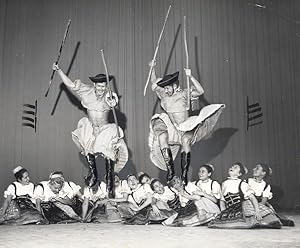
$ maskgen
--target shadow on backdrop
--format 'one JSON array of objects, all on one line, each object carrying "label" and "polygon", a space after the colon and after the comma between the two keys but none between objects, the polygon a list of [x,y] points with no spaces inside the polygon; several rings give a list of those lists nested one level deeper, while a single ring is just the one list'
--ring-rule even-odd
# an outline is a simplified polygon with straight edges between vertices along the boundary
[{"label": "shadow on backdrop", "polygon": [[271,200],[270,199],[270,203],[275,209],[276,210],[281,210],[282,208],[280,207],[280,203],[281,199],[285,197],[283,189],[279,186],[277,185],[273,185],[273,184],[271,185],[272,189],[273,196]]},{"label": "shadow on backdrop", "polygon": [[[178,38],[179,32],[181,28],[181,24],[179,24],[176,31],[175,35],[170,51],[167,62],[166,61],[166,65],[163,75],[164,77],[167,74],[171,60],[172,56],[173,55],[175,46]],[[157,108],[159,104],[159,100],[160,99],[156,98],[155,105],[154,103],[152,114],[153,116],[156,112]]]},{"label": "shadow on backdrop", "polygon": [[[195,64],[197,80],[200,82],[204,89],[205,92],[205,83],[203,83],[203,81],[201,77],[200,69],[199,58],[198,53],[199,55],[198,42],[198,38],[196,35],[194,40],[195,50]],[[204,96],[204,94],[200,96],[198,102],[199,104],[198,109],[200,109],[205,106],[210,104],[210,103]],[[194,114],[193,112],[192,114]]]},{"label": "shadow on backdrop", "polygon": [[197,178],[198,172],[199,167],[203,164],[208,163],[220,154],[222,153],[231,138],[238,130],[237,128],[220,128],[211,133],[211,134],[208,138],[196,143],[196,144],[192,146],[192,152],[191,156],[192,160],[191,166],[193,166],[193,172],[191,176],[192,179]]},{"label": "shadow on backdrop", "polygon": [[[55,111],[62,93],[64,90],[67,94],[68,93],[66,88],[68,88],[62,83],[60,83],[60,90],[58,94],[53,108],[51,112],[51,115],[54,115]],[[78,52],[80,44],[80,42],[77,42],[72,58],[68,68],[66,72],[67,77],[68,76],[71,70]],[[74,96],[72,97],[76,99],[70,99],[71,97],[72,96],[68,97],[72,103],[78,107],[80,110],[84,110],[81,105],[79,100]],[[79,104],[80,106],[79,108],[78,106]]]}]

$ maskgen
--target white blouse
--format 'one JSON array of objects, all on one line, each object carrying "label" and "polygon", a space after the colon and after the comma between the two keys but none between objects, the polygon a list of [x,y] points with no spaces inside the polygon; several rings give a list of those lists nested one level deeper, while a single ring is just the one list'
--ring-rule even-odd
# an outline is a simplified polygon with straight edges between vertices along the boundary
[{"label": "white blouse", "polygon": [[67,196],[71,199],[80,191],[81,187],[81,186],[78,185],[73,182],[69,181],[66,181],[64,184],[63,188],[62,189],[63,192],[67,192]]},{"label": "white blouse", "polygon": [[146,199],[147,192],[146,191],[144,187],[140,184],[138,184],[137,188],[130,191],[130,193],[128,198],[128,202],[132,203],[133,204],[137,204],[137,205],[141,203],[144,199]]},{"label": "white blouse", "polygon": [[152,193],[154,193],[153,190],[152,190],[150,185],[149,184],[146,184],[142,185],[146,193],[154,194]]},{"label": "white blouse", "polygon": [[[65,184],[61,190],[56,194],[51,190],[49,185],[49,181],[42,181],[36,187],[34,193],[34,198],[36,199],[40,199],[45,202],[50,201],[48,200],[52,197],[56,197],[65,198],[67,195],[70,199],[74,196],[74,192],[78,192],[76,190],[76,185],[70,182],[71,185],[73,185],[72,187],[67,183],[65,183]],[[77,188],[80,187],[79,185]],[[72,188],[73,186],[74,188],[74,189]]]},{"label": "white blouse", "polygon": [[164,193],[160,194],[158,193],[154,193],[153,196],[155,199],[160,200],[164,202],[167,202],[174,199],[175,198],[175,194],[168,186],[164,186]]},{"label": "white blouse", "polygon": [[[238,178],[239,179],[231,179],[229,178],[222,183],[222,195],[224,196],[228,194],[229,193],[238,193],[239,191],[239,187],[240,183],[242,180]],[[249,184],[244,181],[241,184],[241,190],[244,195],[245,200],[246,199],[252,194],[254,194],[254,191],[250,188]]]},{"label": "white blouse", "polygon": [[261,197],[259,196],[265,197],[269,199],[272,199],[273,195],[271,191],[271,186],[269,185],[263,180],[260,182],[259,182],[253,178],[249,178],[248,181],[248,183],[253,191],[255,192],[255,196]]},{"label": "white blouse", "polygon": [[192,182],[192,184],[194,184],[202,191],[209,195],[213,196],[217,199],[221,199],[221,197],[222,193],[220,184],[216,181],[214,181],[210,179],[209,178],[207,182],[204,182],[200,180]]},{"label": "white blouse", "polygon": [[16,197],[17,196],[21,196],[26,195],[28,194],[32,199],[34,196],[34,188],[35,188],[34,184],[30,182],[28,185],[24,185],[16,181],[12,183],[11,183],[6,190],[5,192],[4,190],[4,198],[7,198],[8,196],[12,196],[12,199],[15,199]]}]

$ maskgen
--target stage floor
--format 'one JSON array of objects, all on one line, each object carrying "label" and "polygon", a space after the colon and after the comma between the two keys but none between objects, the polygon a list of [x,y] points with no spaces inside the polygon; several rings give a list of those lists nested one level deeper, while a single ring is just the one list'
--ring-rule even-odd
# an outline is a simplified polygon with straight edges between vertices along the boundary
[{"label": "stage floor", "polygon": [[161,225],[131,226],[119,224],[89,224],[85,223],[46,225],[10,226],[0,226],[0,248],[4,247],[11,248],[16,247],[29,248],[43,247],[47,248],[51,247],[66,247],[75,248],[84,247],[88,248],[99,247],[104,248],[109,247],[126,248],[139,247],[137,248],[150,247],[178,248],[181,247],[201,247],[206,248],[215,247],[242,248],[272,247],[289,248],[300,247],[300,213],[294,214],[289,213],[285,215],[293,219],[296,225],[295,227],[284,227],[278,230],[264,229],[240,230],[210,229],[206,227],[166,227]]}]

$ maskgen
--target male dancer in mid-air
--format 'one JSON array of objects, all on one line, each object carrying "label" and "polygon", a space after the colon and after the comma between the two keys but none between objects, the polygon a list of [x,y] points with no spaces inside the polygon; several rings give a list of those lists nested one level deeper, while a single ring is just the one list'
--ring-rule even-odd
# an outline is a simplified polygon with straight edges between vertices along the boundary
[{"label": "male dancer in mid-air", "polygon": [[191,81],[193,86],[190,88],[190,92],[186,89],[180,89],[178,80],[179,72],[167,75],[162,78],[157,78],[154,70],[155,61],[151,61],[149,65],[152,70],[151,79],[152,85],[152,89],[157,95],[160,100],[161,106],[166,113],[156,114],[152,117],[150,124],[149,147],[150,145],[150,159],[159,168],[167,171],[167,181],[169,182],[175,176],[174,164],[174,160],[180,147],[181,147],[181,178],[186,185],[188,181],[188,171],[191,160],[191,146],[200,140],[212,130],[216,123],[225,105],[223,104],[212,104],[204,107],[200,112],[198,116],[189,116],[188,108],[189,104],[188,100],[190,95],[191,99],[201,96],[205,92],[200,83],[192,76],[190,69],[185,69],[185,74]]},{"label": "male dancer in mid-air", "polygon": [[[122,129],[113,123],[109,123],[108,120],[109,111],[116,106],[118,102],[118,98],[115,93],[109,94],[106,75],[100,74],[89,78],[93,82],[92,84],[84,83],[80,80],[75,80],[74,82],[62,71],[57,64],[53,64],[53,70],[57,71],[65,85],[81,100],[81,105],[87,109],[87,117],[83,117],[78,123],[77,129],[72,132],[72,136],[73,140],[87,160],[89,167],[89,173],[86,178],[86,181],[89,187],[95,186],[98,176],[96,165],[96,156],[100,155],[105,159],[106,167],[106,176],[107,190],[110,198],[114,198],[114,171],[119,172],[125,165],[128,159],[128,152],[127,147],[123,138],[124,136]],[[109,76],[109,82],[113,77]]]}]

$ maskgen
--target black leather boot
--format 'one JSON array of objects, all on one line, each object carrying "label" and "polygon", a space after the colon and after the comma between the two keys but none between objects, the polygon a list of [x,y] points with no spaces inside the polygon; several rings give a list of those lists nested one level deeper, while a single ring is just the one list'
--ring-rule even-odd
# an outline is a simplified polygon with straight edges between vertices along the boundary
[{"label": "black leather boot", "polygon": [[172,153],[170,149],[171,148],[165,148],[161,150],[164,160],[166,164],[167,170],[167,182],[170,182],[173,178],[175,174],[174,166],[174,162],[172,157]]},{"label": "black leather boot", "polygon": [[98,175],[96,165],[96,159],[94,154],[89,153],[89,154],[86,155],[86,157],[88,164],[89,168],[89,172],[87,176],[85,177],[87,186],[92,187],[95,185],[98,180]]},{"label": "black leather boot", "polygon": [[106,181],[108,196],[110,198],[115,198],[114,181],[114,161],[110,160],[111,159],[105,159],[106,167]]},{"label": "black leather boot", "polygon": [[191,158],[191,154],[190,152],[186,153],[187,152],[182,152],[181,155],[181,178],[184,184],[187,185],[188,181],[187,176],[188,178],[188,171],[190,164]]}]

